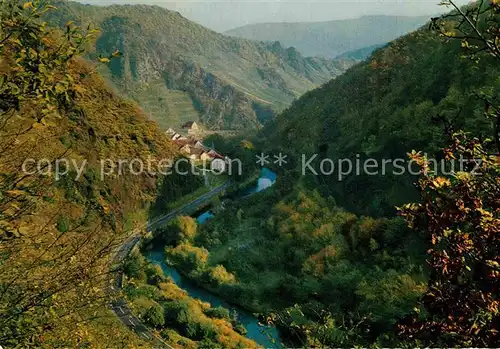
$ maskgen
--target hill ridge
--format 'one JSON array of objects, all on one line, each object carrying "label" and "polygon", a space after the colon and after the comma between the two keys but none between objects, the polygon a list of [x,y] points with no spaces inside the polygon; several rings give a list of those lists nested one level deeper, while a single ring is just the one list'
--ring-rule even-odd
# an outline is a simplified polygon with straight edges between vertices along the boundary
[{"label": "hill ridge", "polygon": [[264,41],[279,41],[287,47],[294,47],[306,56],[313,56],[324,57],[332,59],[350,51],[355,51],[366,47],[385,44],[422,26],[431,18],[427,16],[403,16],[381,15],[368,15],[355,18],[313,22],[282,22],[254,24],[249,24],[223,32],[226,34],[235,37]]},{"label": "hill ridge", "polygon": [[[265,115],[275,114],[288,106],[295,98],[337,76],[350,66],[350,62],[303,57],[298,51],[279,45],[229,37],[188,20],[179,13],[158,6],[140,5],[113,5],[100,7],[64,1],[54,3],[59,9],[56,15],[49,18],[50,23],[63,27],[69,19],[81,24],[92,23],[102,31],[90,56],[109,55],[116,48],[124,55],[111,64],[109,69],[101,71],[125,97],[132,99],[165,128],[178,125],[171,123],[183,117],[160,98],[153,103],[150,95],[144,95],[145,84],[152,83],[158,85],[163,81],[165,90],[175,90],[188,94],[199,115],[199,121],[209,129],[234,129],[261,128],[263,116],[258,110],[266,109]],[[271,102],[271,108],[265,103],[261,106],[262,100]]]}]

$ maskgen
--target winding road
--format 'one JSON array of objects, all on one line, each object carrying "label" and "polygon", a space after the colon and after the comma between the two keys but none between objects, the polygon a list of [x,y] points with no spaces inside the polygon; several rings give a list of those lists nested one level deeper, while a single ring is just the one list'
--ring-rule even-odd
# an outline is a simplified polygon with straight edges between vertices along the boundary
[{"label": "winding road", "polygon": [[[121,322],[140,337],[153,343],[153,348],[174,348],[167,343],[149,329],[139,318],[134,315],[127,302],[123,297],[111,303],[111,308],[115,315],[119,318]],[[224,184],[202,195],[195,200],[169,213],[156,218],[143,227],[148,231],[159,225],[166,223],[179,215],[191,214],[203,204],[222,192],[230,186],[233,182],[229,181]],[[126,258],[141,239],[140,230],[136,230],[118,249],[114,257],[111,265],[118,270],[116,273],[111,286],[112,292],[117,292],[122,288],[123,272],[120,267]]]}]

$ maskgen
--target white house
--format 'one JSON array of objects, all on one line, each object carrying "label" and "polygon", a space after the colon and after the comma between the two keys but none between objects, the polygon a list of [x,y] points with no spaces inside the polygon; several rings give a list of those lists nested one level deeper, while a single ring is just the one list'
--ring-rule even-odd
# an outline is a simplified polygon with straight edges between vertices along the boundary
[{"label": "white house", "polygon": [[190,122],[186,122],[182,127],[183,129],[187,129],[190,134],[192,133],[196,133],[201,130],[200,129],[199,125],[194,121],[188,121]]}]

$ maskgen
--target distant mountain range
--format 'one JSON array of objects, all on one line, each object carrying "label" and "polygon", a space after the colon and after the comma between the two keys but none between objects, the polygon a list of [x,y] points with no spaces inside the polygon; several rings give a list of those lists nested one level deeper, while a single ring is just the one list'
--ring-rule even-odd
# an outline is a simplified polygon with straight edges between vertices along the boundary
[{"label": "distant mountain range", "polygon": [[273,23],[248,25],[225,32],[225,34],[236,37],[262,41],[278,41],[287,47],[294,47],[305,56],[317,56],[329,58],[333,58],[348,52],[384,44],[390,41],[417,29],[429,20],[430,16],[409,17],[401,16],[366,16],[356,19],[351,19],[323,22],[301,23]]},{"label": "distant mountain range", "polygon": [[108,55],[117,49],[123,53],[123,57],[113,60],[109,66],[100,71],[112,84],[121,95],[134,100],[155,120],[163,127],[177,126],[189,120],[199,121],[209,129],[235,129],[258,128],[277,112],[284,109],[296,98],[344,72],[353,62],[303,57],[296,49],[283,47],[280,43],[264,43],[225,36],[188,20],[178,13],[156,6],[134,5],[93,6],[72,2],[61,1],[54,3],[59,10],[54,12],[49,19],[50,24],[62,27],[70,20],[85,27],[89,22],[101,30],[91,56]]}]

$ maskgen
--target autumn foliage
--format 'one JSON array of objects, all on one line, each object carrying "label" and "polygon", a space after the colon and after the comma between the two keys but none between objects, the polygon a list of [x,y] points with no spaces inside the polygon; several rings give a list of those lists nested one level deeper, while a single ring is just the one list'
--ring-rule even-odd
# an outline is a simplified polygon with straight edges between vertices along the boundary
[{"label": "autumn foliage", "polygon": [[[428,168],[428,160],[422,154],[414,152],[410,155],[421,167],[423,174],[417,184],[421,195],[421,202],[404,206],[400,211],[412,228],[427,235],[432,245],[428,252],[428,262],[431,272],[428,288],[414,314],[402,320],[398,325],[399,335],[407,341],[414,341],[421,345],[456,347],[498,347],[500,342],[500,165],[498,158],[500,112],[499,105],[483,95],[485,106],[485,117],[491,120],[493,137],[489,139],[479,139],[462,132],[453,134],[451,146],[444,150],[446,159],[453,162],[463,158],[469,164],[467,168],[448,177],[440,177]],[[500,12],[500,5],[495,1],[485,6],[478,4],[467,9],[457,9],[452,15],[459,24],[454,31],[446,31],[442,34],[449,39],[461,39],[470,56],[481,64],[479,53],[483,51],[492,56],[500,63],[498,16]]]},{"label": "autumn foliage", "polygon": [[[83,30],[70,23],[61,31],[48,27],[40,18],[54,8],[45,1],[32,1],[0,0],[0,344],[9,347],[72,347],[88,345],[104,334],[104,326],[92,333],[90,329],[106,312],[105,306],[110,300],[106,290],[111,273],[109,259],[137,221],[133,216],[155,197],[156,178],[149,176],[110,176],[100,181],[99,159],[111,157],[118,159],[156,157],[167,158],[173,154],[171,145],[154,124],[150,123],[138,107],[117,97],[105,84],[96,72],[96,68],[79,57],[95,32],[90,28]],[[88,163],[79,179],[73,171],[57,181],[47,168],[62,158]],[[23,167],[25,159],[46,160],[41,169]]]},{"label": "autumn foliage", "polygon": [[[462,135],[449,150],[448,157],[455,157],[463,155],[481,162],[480,174],[474,175],[469,172],[461,172],[450,178],[439,177],[431,173],[424,175],[418,183],[422,196],[422,203],[406,205],[401,211],[414,229],[421,230],[429,235],[432,245],[429,254],[428,262],[432,272],[427,291],[421,300],[422,308],[417,309],[418,315],[405,319],[400,325],[401,334],[406,338],[421,340],[424,344],[455,346],[498,346],[500,339],[498,331],[500,322],[499,304],[500,270],[500,243],[499,239],[500,227],[500,167],[494,158],[486,153],[477,139],[468,139]],[[421,163],[424,170],[427,162],[418,154],[413,154],[414,158]]]}]

